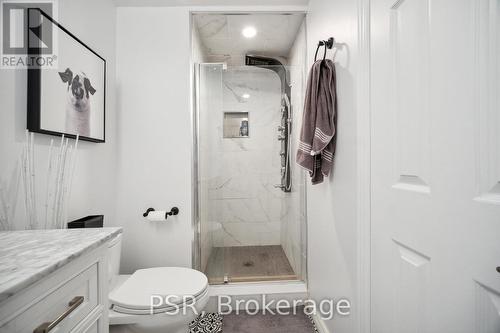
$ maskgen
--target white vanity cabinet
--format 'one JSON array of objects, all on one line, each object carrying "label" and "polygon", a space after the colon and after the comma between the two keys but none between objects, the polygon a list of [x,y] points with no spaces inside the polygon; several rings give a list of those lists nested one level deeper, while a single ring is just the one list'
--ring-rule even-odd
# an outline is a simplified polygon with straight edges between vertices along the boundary
[{"label": "white vanity cabinet", "polygon": [[[109,234],[104,240],[101,239],[89,249],[79,252],[78,256],[73,255],[68,250],[68,257],[55,267],[49,265],[50,258],[46,261],[52,271],[48,275],[45,271],[37,272],[38,276],[23,275],[33,281],[9,294],[7,293],[0,294],[4,299],[0,301],[0,333],[42,333],[46,332],[63,333],[69,332],[74,333],[86,332],[103,333],[108,333],[108,282],[107,251],[109,239]],[[18,278],[17,288],[22,281],[14,273],[13,278]],[[0,287],[5,277],[0,276]],[[38,271],[40,267],[35,267],[34,271]],[[40,266],[44,267],[43,262]]]}]

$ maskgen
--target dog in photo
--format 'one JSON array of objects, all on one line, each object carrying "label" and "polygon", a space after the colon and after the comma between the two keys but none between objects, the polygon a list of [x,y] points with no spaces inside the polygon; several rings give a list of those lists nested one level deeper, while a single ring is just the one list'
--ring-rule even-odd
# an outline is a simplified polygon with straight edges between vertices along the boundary
[{"label": "dog in photo", "polygon": [[65,123],[66,133],[73,134],[78,134],[81,136],[90,137],[90,119],[91,113],[90,97],[95,94],[96,90],[92,86],[91,82],[84,72],[73,73],[72,69],[68,68],[63,72],[59,72],[59,75],[63,83],[67,85],[66,119]]}]

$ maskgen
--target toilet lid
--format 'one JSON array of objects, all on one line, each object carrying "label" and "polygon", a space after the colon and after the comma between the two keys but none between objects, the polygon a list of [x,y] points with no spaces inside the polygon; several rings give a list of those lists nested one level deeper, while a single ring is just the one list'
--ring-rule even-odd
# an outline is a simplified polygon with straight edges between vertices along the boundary
[{"label": "toilet lid", "polygon": [[[180,304],[184,302],[185,296],[197,298],[205,292],[208,287],[208,278],[202,273],[193,269],[178,267],[156,267],[158,268],[141,269],[132,274],[124,283],[115,290],[110,293],[109,298],[112,304],[122,308],[142,310],[148,310],[151,308],[152,296],[158,296],[162,298],[162,302],[158,297],[154,299],[155,308],[170,308],[174,304]],[[167,301],[164,298],[170,296]]]}]

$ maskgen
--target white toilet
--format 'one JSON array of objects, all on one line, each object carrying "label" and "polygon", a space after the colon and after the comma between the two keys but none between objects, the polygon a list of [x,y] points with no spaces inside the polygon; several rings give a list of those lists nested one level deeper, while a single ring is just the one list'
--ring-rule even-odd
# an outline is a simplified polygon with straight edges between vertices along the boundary
[{"label": "white toilet", "polygon": [[[127,332],[142,333],[187,333],[188,325],[205,307],[209,298],[208,292],[209,288],[207,277],[202,273],[193,269],[177,267],[160,267],[138,270],[131,275],[119,275],[119,268],[121,248],[121,234],[110,242],[108,254],[109,276],[109,320],[111,333],[123,333]],[[152,315],[151,300],[152,295],[157,295],[153,302],[154,306]],[[165,296],[170,296],[166,302]],[[162,302],[159,296],[164,297]]]}]

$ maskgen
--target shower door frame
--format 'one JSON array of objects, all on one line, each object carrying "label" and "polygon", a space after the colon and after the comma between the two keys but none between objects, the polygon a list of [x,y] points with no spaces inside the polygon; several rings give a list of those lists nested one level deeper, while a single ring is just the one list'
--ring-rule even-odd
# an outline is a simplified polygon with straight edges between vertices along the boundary
[{"label": "shower door frame", "polygon": [[[192,240],[192,268],[197,270],[202,271],[201,262],[201,231],[199,191],[199,111],[200,67],[204,64],[216,65],[222,63],[213,63],[195,62],[191,54],[191,81],[192,92],[191,111],[192,133],[192,161],[191,165],[192,177],[192,226],[194,234]],[[199,10],[190,10],[190,35],[192,38],[193,20],[193,14],[271,14],[303,14],[307,17],[307,7],[299,8],[292,5],[288,11],[285,5],[281,10],[267,9],[263,9],[243,10],[237,7],[232,10],[226,7],[214,7],[210,10],[203,9]],[[305,240],[304,248],[305,258],[301,260],[304,274],[298,280],[264,280],[256,282],[229,282],[230,285],[239,284],[239,285],[261,283],[266,284],[287,283],[289,282],[303,284],[307,285],[308,240],[307,233],[308,226],[307,207],[307,186],[304,186],[304,205],[303,209],[305,222],[304,223],[303,234],[301,238]],[[307,65],[307,56],[306,61],[303,65],[305,69]],[[307,39],[307,33],[305,37]]]},{"label": "shower door frame", "polygon": [[[200,78],[202,65],[225,65],[220,63],[193,63],[193,104],[192,123],[193,127],[192,176],[193,181],[192,186],[192,218],[194,235],[192,245],[192,268],[203,271],[202,266],[201,226],[200,211],[200,189],[199,182],[200,178],[199,157],[200,152],[199,149],[199,134],[200,102],[199,98],[200,94]],[[235,281],[224,282],[224,284],[267,283],[280,283],[284,282],[301,283],[307,283],[307,212],[307,192],[306,179],[301,179],[304,183],[302,187],[304,198],[300,203],[304,218],[300,223],[301,225],[300,242],[305,241],[301,246],[301,253],[305,253],[304,257],[300,256],[301,264],[301,268],[300,272],[295,272],[298,278],[294,279],[275,280],[273,279],[254,281],[244,281],[246,282]],[[300,172],[301,168],[296,170]]]},{"label": "shower door frame", "polygon": [[[193,234],[194,232],[192,243],[192,268],[201,271],[201,243],[200,245],[201,222],[199,216],[199,125],[199,87],[200,63],[194,63],[192,60],[191,64],[192,68],[192,100],[191,106],[192,138],[193,142],[192,153],[192,190],[192,220]],[[193,24],[191,21],[191,29]]]}]

